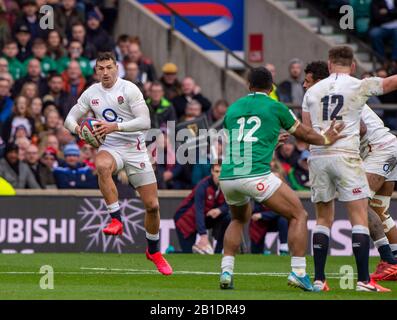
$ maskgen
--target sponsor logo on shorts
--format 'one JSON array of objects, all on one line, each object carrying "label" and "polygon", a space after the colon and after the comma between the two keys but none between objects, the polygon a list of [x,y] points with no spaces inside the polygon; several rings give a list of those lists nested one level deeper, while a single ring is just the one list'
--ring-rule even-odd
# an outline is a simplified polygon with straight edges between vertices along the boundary
[{"label": "sponsor logo on shorts", "polygon": [[141,169],[144,169],[146,166],[144,162],[141,162],[140,165]]},{"label": "sponsor logo on shorts", "polygon": [[361,194],[362,193],[362,189],[360,188],[355,188],[353,190],[352,189],[353,195]]},{"label": "sponsor logo on shorts", "polygon": [[269,186],[265,186],[264,183],[260,182],[256,185],[257,190],[261,192],[263,191],[263,192],[267,190]]},{"label": "sponsor logo on shorts", "polygon": [[98,106],[99,104],[99,99],[92,99],[91,102],[92,106]]},{"label": "sponsor logo on shorts", "polygon": [[124,97],[123,96],[119,96],[118,99],[118,104],[120,104],[120,105],[124,103]]}]

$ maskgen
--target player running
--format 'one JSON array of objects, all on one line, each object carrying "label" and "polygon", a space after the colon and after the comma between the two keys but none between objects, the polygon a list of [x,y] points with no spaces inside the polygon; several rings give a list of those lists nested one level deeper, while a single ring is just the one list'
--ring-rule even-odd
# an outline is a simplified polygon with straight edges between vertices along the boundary
[{"label": "player running", "polygon": [[172,269],[159,250],[159,228],[160,222],[159,205],[157,193],[157,182],[146,151],[145,140],[145,131],[150,129],[150,117],[147,105],[140,90],[132,83],[118,77],[118,69],[114,55],[108,52],[98,54],[95,67],[100,83],[94,84],[84,91],[76,104],[70,111],[65,121],[65,127],[73,133],[80,135],[80,127],[77,122],[84,115],[91,110],[100,121],[94,133],[100,136],[106,135],[105,142],[99,148],[95,161],[98,174],[99,187],[106,203],[108,211],[112,219],[108,226],[102,230],[106,235],[121,235],[123,230],[120,208],[118,201],[118,192],[111,175],[125,167],[129,181],[137,190],[146,209],[144,224],[148,246],[146,253],[147,258],[153,262],[161,273],[165,275],[172,275]]},{"label": "player running", "polygon": [[[396,280],[397,270],[396,261],[393,254],[397,253],[397,230],[393,219],[386,213],[390,202],[390,198],[394,189],[394,181],[397,180],[397,170],[395,167],[397,152],[397,139],[384,125],[382,121],[371,108],[365,105],[362,111],[360,129],[361,142],[360,149],[360,155],[364,162],[364,166],[372,196],[369,204],[371,209],[368,212],[368,222],[370,235],[380,255],[381,260],[375,273],[370,276],[375,280]],[[305,69],[305,75],[304,88],[307,90],[316,83],[329,76],[328,66],[326,62],[322,61],[309,63]],[[328,291],[329,287],[323,278],[322,283],[317,283],[324,291]],[[328,250],[329,243],[327,238],[324,244],[324,250]],[[381,210],[380,215],[385,220],[382,225],[382,221],[375,211]],[[373,202],[377,200],[386,202],[384,206]],[[314,253],[321,247],[312,248]]]},{"label": "player running", "polygon": [[313,239],[314,257],[316,273],[314,287],[316,291],[323,290],[326,285],[324,271],[327,253],[326,249],[334,216],[334,199],[338,190],[338,200],[346,203],[349,219],[352,225],[352,244],[358,271],[357,291],[369,291],[380,292],[389,291],[370,279],[368,267],[369,257],[368,199],[371,195],[362,161],[359,155],[360,137],[360,122],[361,114],[368,97],[375,95],[381,95],[397,89],[397,77],[382,78],[370,78],[359,80],[350,76],[355,69],[353,53],[351,47],[343,46],[330,49],[328,66],[331,73],[329,77],[317,83],[306,92],[302,108],[303,122],[308,125],[312,124],[313,128],[319,132],[328,126],[331,121],[343,121],[346,126],[343,133],[347,136],[329,147],[317,146],[311,146],[311,157],[309,163],[309,170],[311,178],[312,200],[315,204],[317,215],[317,224],[314,230]]},{"label": "player running", "polygon": [[251,199],[264,204],[265,206],[287,218],[289,222],[288,244],[292,254],[291,263],[292,271],[288,277],[288,283],[307,291],[313,291],[310,279],[306,272],[306,254],[308,233],[307,226],[307,214],[295,192],[270,171],[270,164],[278,139],[281,127],[302,140],[315,145],[329,145],[343,137],[338,134],[344,127],[340,124],[336,126],[332,123],[326,132],[320,134],[300,123],[289,109],[283,104],[272,99],[267,95],[271,92],[273,83],[272,74],[265,68],[261,67],[251,70],[249,77],[250,94],[238,100],[229,107],[224,118],[224,127],[227,134],[226,154],[222,166],[220,185],[232,214],[232,220],[226,231],[224,239],[224,254],[221,265],[220,288],[225,289],[233,289],[233,273],[235,256],[238,251],[242,238],[243,226],[249,221],[252,211],[249,203]]}]

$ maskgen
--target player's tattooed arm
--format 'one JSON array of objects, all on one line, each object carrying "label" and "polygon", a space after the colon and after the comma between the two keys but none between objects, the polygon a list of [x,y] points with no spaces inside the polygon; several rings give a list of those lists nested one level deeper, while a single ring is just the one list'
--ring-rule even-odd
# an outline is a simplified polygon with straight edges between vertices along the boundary
[{"label": "player's tattooed arm", "polygon": [[290,133],[296,137],[310,144],[315,145],[330,145],[340,139],[345,137],[344,135],[340,135],[340,132],[344,129],[345,125],[341,122],[336,124],[335,120],[333,120],[330,127],[322,134],[317,133],[314,129],[305,125],[301,123],[297,126],[295,131]]}]

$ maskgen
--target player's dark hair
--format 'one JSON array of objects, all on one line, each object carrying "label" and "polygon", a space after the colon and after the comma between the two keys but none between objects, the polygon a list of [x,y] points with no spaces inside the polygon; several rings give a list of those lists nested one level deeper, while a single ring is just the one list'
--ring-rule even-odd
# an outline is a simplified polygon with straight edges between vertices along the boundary
[{"label": "player's dark hair", "polygon": [[260,89],[265,90],[269,90],[271,89],[273,85],[273,81],[272,76],[269,70],[264,67],[260,67],[256,68],[253,68],[250,72],[248,78],[250,88]]},{"label": "player's dark hair", "polygon": [[115,56],[112,52],[99,52],[97,57],[96,62],[107,61],[107,60],[111,60],[115,63],[113,64],[117,64],[117,62]]},{"label": "player's dark hair", "polygon": [[324,79],[328,77],[329,76],[329,72],[327,63],[323,61],[316,61],[309,63],[306,67],[304,71],[307,74],[311,73],[312,75],[313,80],[316,81]]},{"label": "player's dark hair", "polygon": [[329,50],[329,61],[333,64],[339,65],[342,66],[351,66],[353,62],[354,58],[354,54],[352,48],[348,46],[338,46]]}]

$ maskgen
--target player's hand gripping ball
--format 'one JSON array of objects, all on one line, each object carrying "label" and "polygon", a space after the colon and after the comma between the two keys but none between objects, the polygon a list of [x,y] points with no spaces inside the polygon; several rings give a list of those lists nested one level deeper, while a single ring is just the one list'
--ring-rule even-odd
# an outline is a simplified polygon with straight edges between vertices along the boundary
[{"label": "player's hand gripping ball", "polygon": [[100,145],[104,143],[105,137],[104,135],[100,136],[94,133],[95,127],[95,125],[100,122],[97,119],[93,118],[87,118],[82,121],[82,122],[80,126],[81,133],[81,137],[89,144],[93,147],[97,149]]}]

